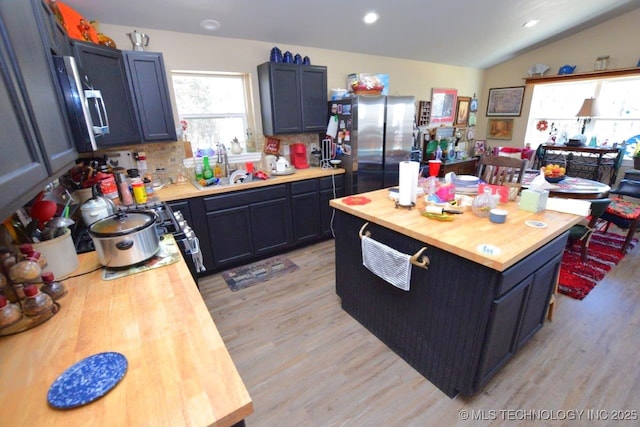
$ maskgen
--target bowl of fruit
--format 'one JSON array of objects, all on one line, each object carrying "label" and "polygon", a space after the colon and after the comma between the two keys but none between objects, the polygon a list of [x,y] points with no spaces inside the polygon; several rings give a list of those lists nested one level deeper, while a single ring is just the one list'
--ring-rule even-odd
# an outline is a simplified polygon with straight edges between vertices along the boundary
[{"label": "bowl of fruit", "polygon": [[558,183],[565,179],[565,175],[566,169],[558,164],[548,164],[542,168],[546,181],[550,183]]}]

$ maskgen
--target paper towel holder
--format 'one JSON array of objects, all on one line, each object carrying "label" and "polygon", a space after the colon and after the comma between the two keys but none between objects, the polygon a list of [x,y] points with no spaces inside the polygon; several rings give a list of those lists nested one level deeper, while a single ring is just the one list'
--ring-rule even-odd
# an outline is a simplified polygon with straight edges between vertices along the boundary
[{"label": "paper towel holder", "polygon": [[[415,254],[411,256],[410,260],[411,264],[421,268],[428,269],[428,265],[430,264],[430,260],[428,256],[422,254],[427,250],[427,246],[423,246],[422,248],[418,250]],[[369,222],[365,222],[359,231],[359,235],[360,239],[367,237],[371,238],[371,233],[365,229],[369,224]]]},{"label": "paper towel holder", "polygon": [[402,204],[401,205],[399,201],[395,201],[395,208],[402,208],[411,209],[417,205],[413,202],[407,205]]}]

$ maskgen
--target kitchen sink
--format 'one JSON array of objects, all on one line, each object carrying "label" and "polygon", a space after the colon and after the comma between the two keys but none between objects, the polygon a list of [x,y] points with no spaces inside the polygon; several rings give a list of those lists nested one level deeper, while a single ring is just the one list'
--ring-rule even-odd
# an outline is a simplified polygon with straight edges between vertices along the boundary
[{"label": "kitchen sink", "polygon": [[[203,186],[199,184],[196,180],[190,180],[191,184],[200,191],[213,189],[217,188],[233,186],[234,187],[241,186],[250,182],[252,182],[252,178],[243,174],[242,176],[238,175],[234,176],[235,172],[229,177],[222,177],[220,183],[214,185],[208,186]],[[242,180],[239,178],[245,178]]]}]

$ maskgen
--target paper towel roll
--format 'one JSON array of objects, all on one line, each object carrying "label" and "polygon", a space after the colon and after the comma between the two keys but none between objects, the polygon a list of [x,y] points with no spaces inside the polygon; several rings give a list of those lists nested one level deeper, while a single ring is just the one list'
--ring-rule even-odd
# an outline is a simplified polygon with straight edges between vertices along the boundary
[{"label": "paper towel roll", "polygon": [[399,164],[399,204],[403,206],[409,206],[416,201],[419,169],[419,162],[404,161]]}]

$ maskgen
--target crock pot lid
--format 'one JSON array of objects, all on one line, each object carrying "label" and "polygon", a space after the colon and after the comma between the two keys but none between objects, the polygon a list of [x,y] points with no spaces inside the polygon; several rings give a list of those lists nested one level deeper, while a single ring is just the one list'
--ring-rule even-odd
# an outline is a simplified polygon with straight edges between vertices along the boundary
[{"label": "crock pot lid", "polygon": [[155,221],[155,217],[152,213],[144,212],[131,212],[133,213],[120,214],[122,215],[115,214],[97,221],[90,226],[90,231],[96,235],[100,236],[128,234],[143,229]]}]

